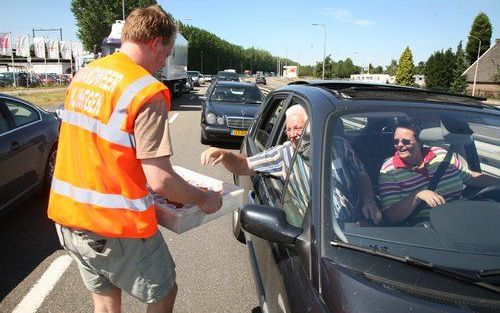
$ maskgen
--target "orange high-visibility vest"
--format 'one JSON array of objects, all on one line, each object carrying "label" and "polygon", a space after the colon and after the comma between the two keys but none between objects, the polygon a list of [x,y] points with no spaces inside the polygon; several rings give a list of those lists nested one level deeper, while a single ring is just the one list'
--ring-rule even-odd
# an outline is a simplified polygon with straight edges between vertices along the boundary
[{"label": "orange high-visibility vest", "polygon": [[66,92],[55,170],[49,199],[48,217],[63,226],[88,230],[106,237],[145,238],[152,236],[158,229],[153,200],[146,187],[147,182],[140,161],[136,157],[134,133],[134,122],[143,105],[152,97],[160,92],[164,95],[167,107],[170,110],[170,97],[167,87],[122,53],[116,53],[110,56],[94,61],[81,70],[72,81]]}]

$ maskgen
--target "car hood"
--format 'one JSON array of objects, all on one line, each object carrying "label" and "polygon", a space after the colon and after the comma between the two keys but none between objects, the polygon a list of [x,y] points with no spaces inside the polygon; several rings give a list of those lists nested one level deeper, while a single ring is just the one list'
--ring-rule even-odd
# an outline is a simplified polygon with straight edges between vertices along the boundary
[{"label": "car hood", "polygon": [[237,116],[250,117],[254,117],[261,106],[258,104],[250,104],[229,102],[209,101],[207,108],[210,108],[207,110],[214,113],[217,115]]}]

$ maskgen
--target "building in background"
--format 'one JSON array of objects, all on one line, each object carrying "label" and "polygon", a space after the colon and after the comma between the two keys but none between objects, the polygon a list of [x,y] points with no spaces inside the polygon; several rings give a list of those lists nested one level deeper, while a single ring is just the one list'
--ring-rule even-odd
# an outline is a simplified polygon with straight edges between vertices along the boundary
[{"label": "building in background", "polygon": [[467,89],[470,95],[472,94],[476,65],[478,66],[477,73],[475,91],[475,95],[479,96],[500,98],[500,39],[496,39],[494,44],[462,74],[466,76],[468,85]]}]

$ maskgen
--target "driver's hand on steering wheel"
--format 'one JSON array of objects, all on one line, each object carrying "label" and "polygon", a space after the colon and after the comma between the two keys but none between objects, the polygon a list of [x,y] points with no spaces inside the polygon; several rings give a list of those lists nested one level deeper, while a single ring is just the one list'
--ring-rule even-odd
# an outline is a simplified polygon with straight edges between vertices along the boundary
[{"label": "driver's hand on steering wheel", "polygon": [[446,203],[445,199],[440,195],[433,191],[429,190],[425,190],[418,192],[416,195],[416,199],[419,199],[425,202],[429,207],[433,208],[439,205]]}]

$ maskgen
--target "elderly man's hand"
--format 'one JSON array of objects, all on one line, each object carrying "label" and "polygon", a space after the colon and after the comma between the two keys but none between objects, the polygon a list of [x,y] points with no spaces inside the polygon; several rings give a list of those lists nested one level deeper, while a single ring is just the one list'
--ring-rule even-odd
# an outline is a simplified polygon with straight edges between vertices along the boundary
[{"label": "elderly man's hand", "polygon": [[212,147],[210,148],[209,148],[203,152],[202,153],[200,159],[201,159],[201,163],[202,165],[206,165],[210,164],[212,165],[216,165],[222,161],[227,151],[220,149]]},{"label": "elderly man's hand", "polygon": [[365,201],[364,205],[363,203],[362,211],[364,215],[367,219],[371,219],[376,226],[380,221],[382,217],[381,211],[379,209],[375,202],[376,201],[371,200],[369,201]]}]

